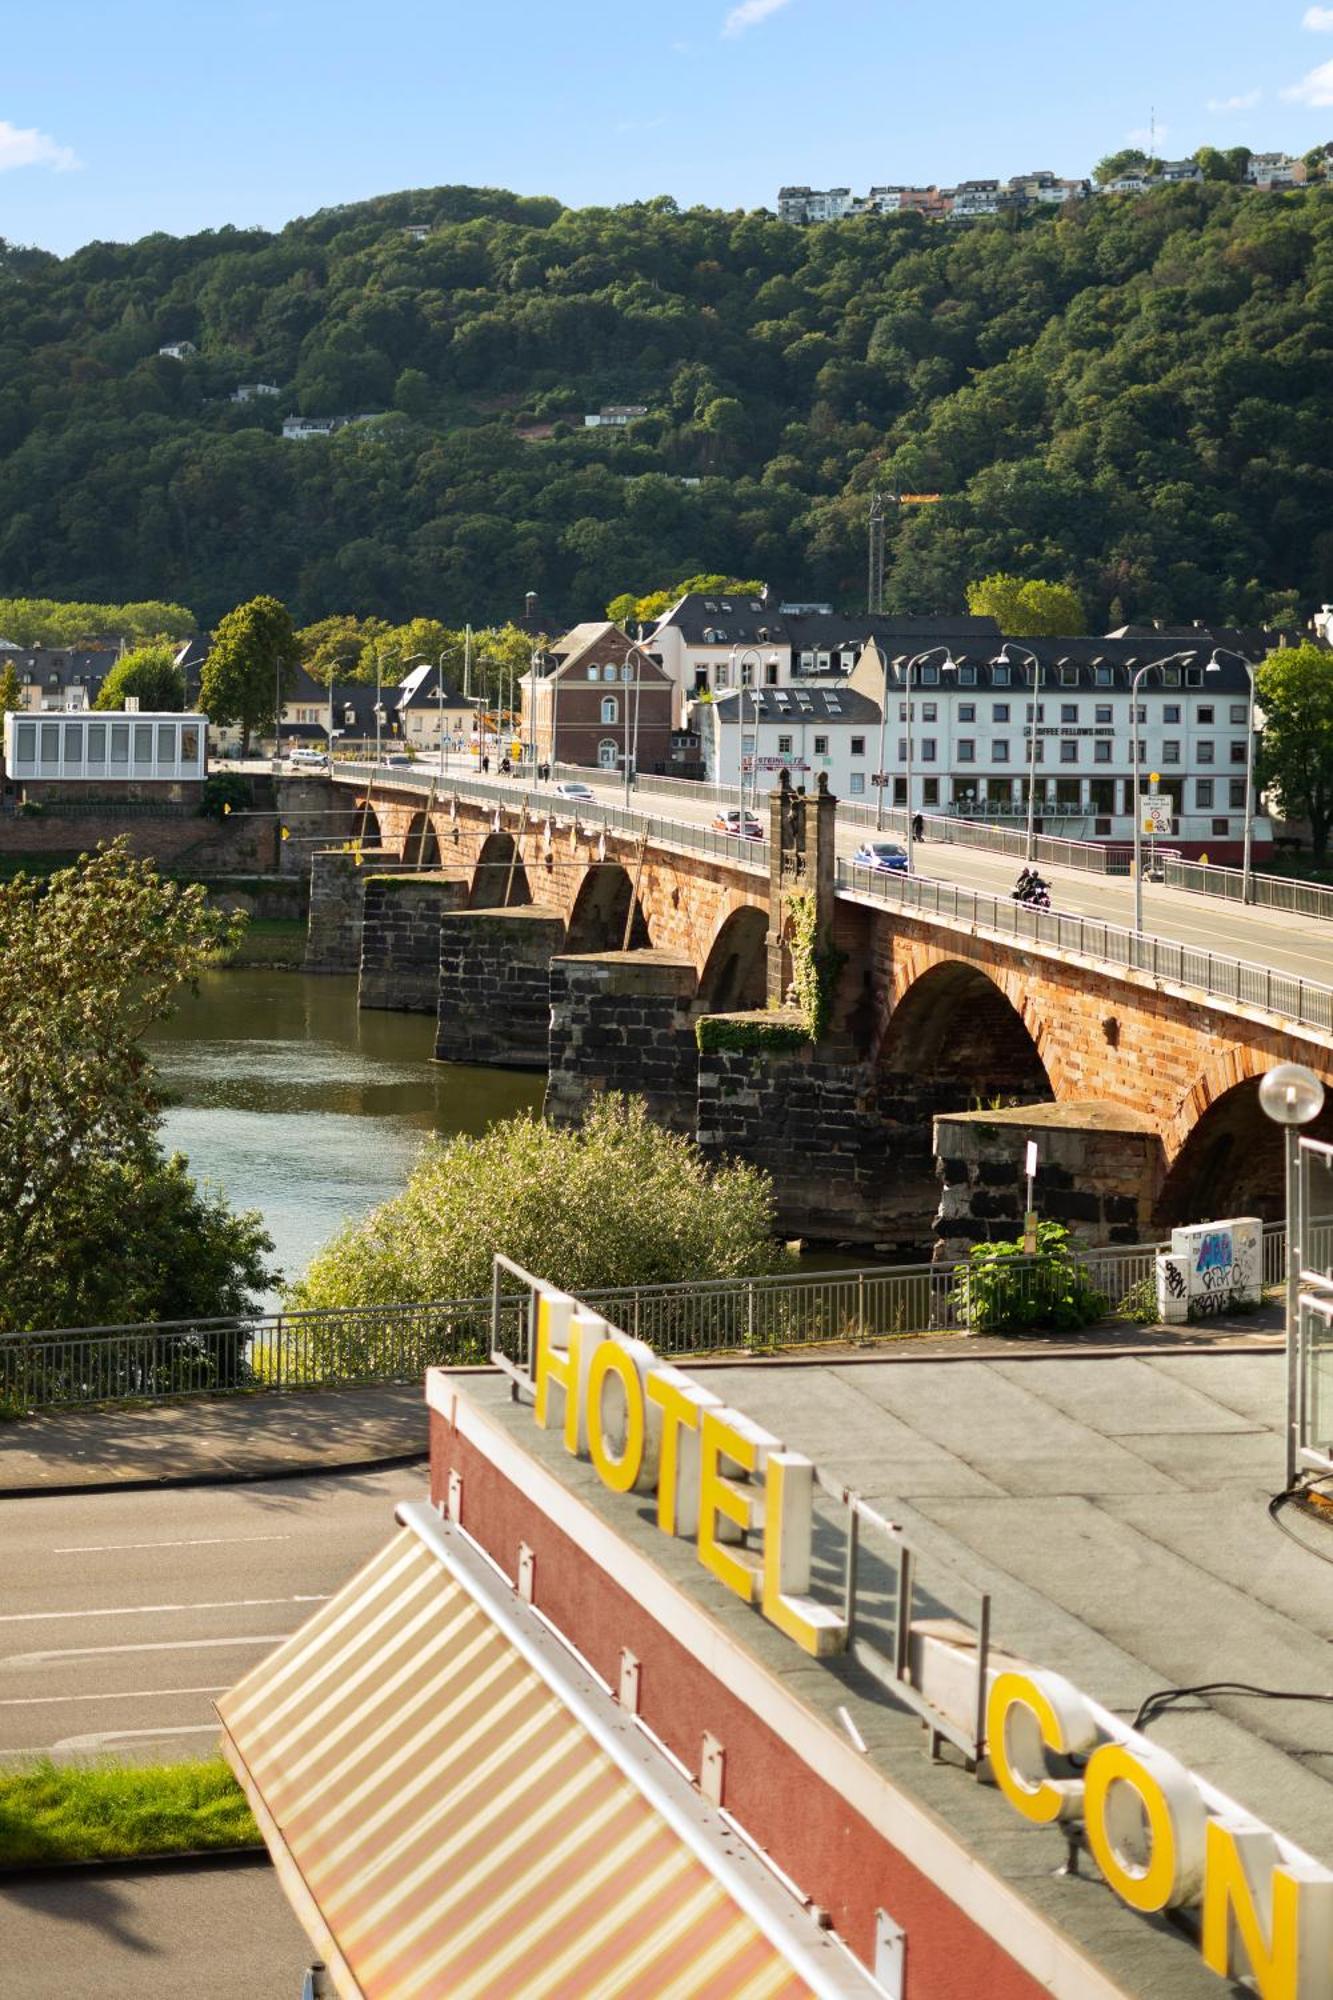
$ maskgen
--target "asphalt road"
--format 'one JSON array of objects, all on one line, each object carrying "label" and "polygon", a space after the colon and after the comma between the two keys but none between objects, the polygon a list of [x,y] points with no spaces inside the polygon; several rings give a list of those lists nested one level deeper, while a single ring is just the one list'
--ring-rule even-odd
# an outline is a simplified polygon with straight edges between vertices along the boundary
[{"label": "asphalt road", "polygon": [[[1246,909],[1208,897],[1145,882],[1143,896],[1145,933],[1333,987],[1333,922],[1268,910]],[[1055,910],[1084,915],[1132,929],[1135,897],[1131,880],[1043,866]],[[1007,897],[1022,865],[1011,857],[928,841],[917,848],[916,869],[921,875]],[[688,799],[677,792],[655,792],[646,779],[633,796],[639,810],[694,825],[708,825],[723,807],[713,801]],[[867,834],[860,828],[839,826],[838,853],[847,859]],[[598,797],[613,805],[624,802],[620,788],[596,788]],[[488,783],[505,783],[493,775]],[[526,789],[514,780],[514,791]]]},{"label": "asphalt road", "polygon": [[108,1754],[137,1760],[209,1754],[218,1733],[211,1702],[299,1624],[390,1537],[396,1501],[424,1496],[427,1475],[424,1467],[365,1475],[332,1475],[241,1486],[5,1501],[5,1587],[0,1600],[0,1759],[45,1751],[62,1759]]}]

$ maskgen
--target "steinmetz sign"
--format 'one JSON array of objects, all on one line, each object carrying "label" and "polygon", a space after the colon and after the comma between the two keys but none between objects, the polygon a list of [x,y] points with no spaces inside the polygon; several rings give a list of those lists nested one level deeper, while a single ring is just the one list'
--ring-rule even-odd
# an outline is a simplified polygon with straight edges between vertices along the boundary
[{"label": "steinmetz sign", "polygon": [[[1148,1915],[1199,1905],[1199,1944],[1205,1964],[1225,1978],[1249,1978],[1262,2000],[1326,2000],[1333,1988],[1333,1875],[1202,1783],[1164,1749],[1125,1728],[1057,1673],[1005,1668],[992,1673],[986,1699],[986,1751],[993,1780],[1014,1811],[1037,1826],[1076,1820],[1107,1884],[1127,1905]],[[844,1649],[849,1636],[842,1613],[810,1595],[814,1464],[641,1343],[622,1334],[573,1298],[537,1285],[532,1386],[537,1424],[560,1431],[567,1451],[590,1461],[608,1490],[656,1495],[656,1521],[663,1533],[690,1539],[710,1574],[807,1652],[820,1657]]]}]

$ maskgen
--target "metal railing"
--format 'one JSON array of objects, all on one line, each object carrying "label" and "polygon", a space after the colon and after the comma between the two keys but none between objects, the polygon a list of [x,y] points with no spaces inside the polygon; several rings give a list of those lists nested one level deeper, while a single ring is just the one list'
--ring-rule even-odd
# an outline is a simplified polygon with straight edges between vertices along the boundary
[{"label": "metal railing", "polygon": [[1037,909],[1013,900],[927,878],[879,872],[847,862],[838,862],[837,883],[839,890],[1008,939],[1050,946],[1067,955],[1144,974],[1159,982],[1181,986],[1233,1005],[1251,1007],[1282,1020],[1326,1034],[1333,1033],[1333,988],[1290,974],[1081,915]]},{"label": "metal railing", "polygon": [[[1026,832],[1022,827],[1010,828],[939,813],[921,814],[925,828],[924,843],[977,849],[1020,860],[1026,857]],[[1101,843],[1039,833],[1034,837],[1034,858],[1038,863],[1088,873],[1117,875],[1130,873],[1131,861],[1128,850]],[[841,822],[864,828],[875,828],[878,812],[874,804],[860,804],[838,800],[838,817]],[[904,806],[885,807],[883,817],[885,832],[906,833],[908,814]]]},{"label": "metal railing", "polygon": [[[1249,906],[1276,910],[1333,922],[1333,887],[1265,873],[1251,872]],[[1244,875],[1240,869],[1175,859],[1166,862],[1166,882],[1168,886],[1239,903],[1244,901]]]},{"label": "metal railing", "polygon": [[[232,1318],[0,1335],[0,1413],[103,1403],[418,1382],[427,1367],[484,1362],[498,1327],[500,1348],[517,1362],[529,1353],[529,1294]],[[975,1330],[1008,1308],[1040,1308],[1049,1303],[1044,1272],[1033,1260],[1013,1259],[999,1276],[978,1281],[968,1262],[856,1268],[825,1274],[792,1273],[586,1291],[584,1298],[622,1331],[673,1357],[784,1350],[836,1342],[871,1344],[897,1336]],[[1114,1308],[1141,1282],[1152,1277],[1161,1243],[1083,1250],[1077,1258],[1089,1284]],[[1285,1232],[1280,1225],[1265,1230],[1264,1283],[1280,1283],[1285,1269]],[[1315,1249],[1322,1258],[1333,1245],[1333,1222],[1323,1222]]]}]

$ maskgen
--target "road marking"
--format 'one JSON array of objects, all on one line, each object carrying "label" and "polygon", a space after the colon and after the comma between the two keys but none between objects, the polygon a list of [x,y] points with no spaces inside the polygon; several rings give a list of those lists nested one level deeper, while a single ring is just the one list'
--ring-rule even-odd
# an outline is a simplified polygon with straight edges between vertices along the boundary
[{"label": "road marking", "polygon": [[0,1667],[11,1669],[30,1667],[70,1659],[162,1651],[272,1644],[282,1644],[291,1634],[279,1634],[220,1637],[175,1641],[47,1650],[7,1657],[0,1661]]},{"label": "road marking", "polygon": [[58,1740],[47,1752],[2,1753],[6,1755],[37,1755],[58,1752],[95,1750],[118,1742],[140,1739],[156,1740],[168,1737],[202,1733],[216,1736],[219,1732],[219,1723],[215,1720],[206,1724],[172,1726],[161,1728],[111,1731],[76,1736]]},{"label": "road marking", "polygon": [[143,1542],[127,1544],[77,1545],[57,1547],[51,1552],[56,1554],[135,1551],[164,1548],[228,1545],[235,1543],[273,1542],[293,1538],[285,1534],[199,1538]]},{"label": "road marking", "polygon": [[257,1608],[288,1604],[309,1604],[329,1601],[330,1593],[297,1595],[288,1598],[209,1601],[193,1603],[169,1603],[48,1612],[33,1612],[18,1614],[0,1614],[0,1624],[106,1617],[123,1617],[242,1608]]},{"label": "road marking", "polygon": [[121,1692],[0,1699],[0,1707],[79,1704],[93,1702],[106,1703],[130,1699],[162,1699],[191,1695],[209,1695],[228,1691],[229,1683],[216,1686],[159,1689]]}]

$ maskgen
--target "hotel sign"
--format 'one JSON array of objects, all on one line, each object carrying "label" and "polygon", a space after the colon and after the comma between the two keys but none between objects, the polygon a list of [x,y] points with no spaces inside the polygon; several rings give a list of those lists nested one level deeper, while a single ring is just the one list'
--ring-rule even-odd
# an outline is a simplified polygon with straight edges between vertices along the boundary
[{"label": "hotel sign", "polygon": [[[1005,1665],[991,1671],[985,1694],[985,1748],[990,1777],[1014,1811],[1034,1825],[1076,1824],[1106,1883],[1126,1905],[1147,1915],[1195,1909],[1202,1960],[1223,1978],[1249,1980],[1262,2000],[1326,2000],[1333,1987],[1333,1875],[1214,1790],[1160,1746],[1123,1726],[1057,1673]],[[810,1594],[815,1465],[763,1427],[568,1295],[535,1285],[531,1371],[519,1377],[533,1392],[536,1424],[559,1433],[568,1452],[589,1462],[611,1493],[653,1496],[658,1529],[691,1542],[709,1574],[806,1652],[820,1658],[846,1649],[850,1634],[842,1611]]]}]

